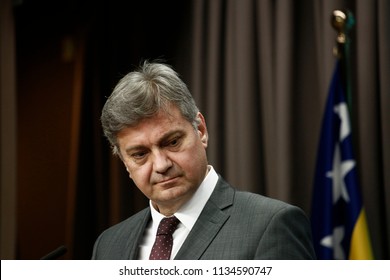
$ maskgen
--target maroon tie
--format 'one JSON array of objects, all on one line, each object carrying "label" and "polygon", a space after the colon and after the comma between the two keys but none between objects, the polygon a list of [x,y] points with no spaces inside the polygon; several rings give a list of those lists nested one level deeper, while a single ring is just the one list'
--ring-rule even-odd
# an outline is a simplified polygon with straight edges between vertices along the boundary
[{"label": "maroon tie", "polygon": [[151,253],[149,259],[152,260],[169,260],[172,251],[173,239],[172,235],[175,230],[180,222],[175,216],[167,218],[163,218],[160,223],[158,228],[155,242],[152,248]]}]

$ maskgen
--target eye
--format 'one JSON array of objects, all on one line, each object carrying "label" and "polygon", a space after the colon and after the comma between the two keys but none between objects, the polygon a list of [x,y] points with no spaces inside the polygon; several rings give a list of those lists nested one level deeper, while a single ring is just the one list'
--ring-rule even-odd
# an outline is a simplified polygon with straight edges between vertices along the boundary
[{"label": "eye", "polygon": [[147,154],[147,152],[143,151],[138,151],[136,152],[135,152],[130,155],[132,159],[133,158],[135,160],[141,160],[145,158]]},{"label": "eye", "polygon": [[165,146],[169,148],[175,148],[179,146],[181,142],[181,138],[182,139],[179,135],[178,137],[175,137],[171,139],[166,142]]},{"label": "eye", "polygon": [[171,146],[174,147],[178,145],[179,143],[179,138],[175,138],[173,139],[168,143],[170,147]]}]

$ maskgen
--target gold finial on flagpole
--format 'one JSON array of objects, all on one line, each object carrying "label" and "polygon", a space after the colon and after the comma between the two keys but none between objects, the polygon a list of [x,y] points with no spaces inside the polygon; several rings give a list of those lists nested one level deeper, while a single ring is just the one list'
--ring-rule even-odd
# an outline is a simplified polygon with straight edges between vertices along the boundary
[{"label": "gold finial on flagpole", "polygon": [[340,10],[334,10],[332,14],[331,21],[331,23],[333,27],[337,32],[336,42],[336,46],[333,48],[333,52],[336,57],[340,57],[342,53],[342,48],[346,41],[346,32],[347,14]]}]

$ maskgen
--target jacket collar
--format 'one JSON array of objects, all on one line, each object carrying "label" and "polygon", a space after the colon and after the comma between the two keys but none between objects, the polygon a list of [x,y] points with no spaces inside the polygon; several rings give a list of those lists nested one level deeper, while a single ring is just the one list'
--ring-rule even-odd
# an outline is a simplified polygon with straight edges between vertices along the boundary
[{"label": "jacket collar", "polygon": [[197,221],[174,259],[200,259],[203,254],[227,220],[229,219],[230,215],[226,210],[233,204],[235,192],[233,188],[220,177],[219,178],[218,182],[210,198],[206,204]]}]

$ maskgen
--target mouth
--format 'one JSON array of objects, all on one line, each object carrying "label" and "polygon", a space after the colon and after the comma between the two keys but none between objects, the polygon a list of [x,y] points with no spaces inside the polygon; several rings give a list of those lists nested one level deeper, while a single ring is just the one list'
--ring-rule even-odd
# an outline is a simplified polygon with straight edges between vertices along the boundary
[{"label": "mouth", "polygon": [[157,182],[156,181],[156,185],[159,185],[165,187],[172,187],[172,185],[176,183],[179,179],[178,175],[177,177],[173,177],[161,180]]}]

